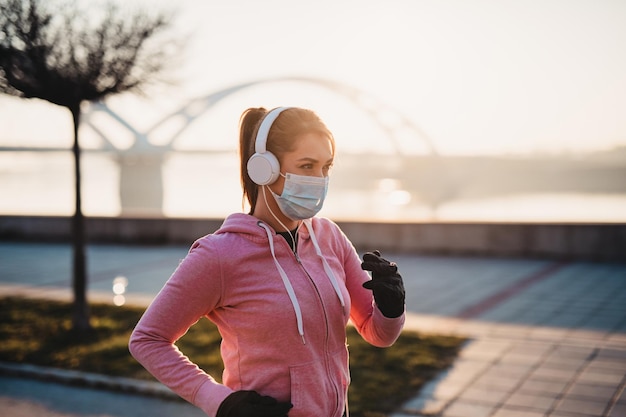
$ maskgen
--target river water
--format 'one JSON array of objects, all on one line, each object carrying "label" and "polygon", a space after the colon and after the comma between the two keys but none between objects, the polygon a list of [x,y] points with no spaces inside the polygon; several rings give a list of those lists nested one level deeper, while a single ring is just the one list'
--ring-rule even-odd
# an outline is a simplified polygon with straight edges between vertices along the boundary
[{"label": "river water", "polygon": [[[373,180],[370,187],[351,188],[346,186],[358,172],[344,170],[338,165],[332,173],[328,198],[321,215],[337,220],[354,220],[396,222],[422,222],[427,221],[460,222],[587,222],[626,223],[626,194],[567,192],[529,192],[514,194],[493,195],[480,198],[460,198],[441,202],[435,209],[414,192],[407,191],[397,179],[384,177]],[[83,211],[87,216],[162,215],[173,217],[223,218],[230,213],[243,211],[236,153],[211,154],[177,153],[165,158],[157,168],[133,170],[133,163],[126,161],[130,169],[122,173],[117,157],[111,154],[86,152],[82,160],[83,186]],[[0,152],[0,215],[71,215],[74,209],[74,187],[72,155],[68,152]],[[123,188],[124,198],[119,194]]]}]

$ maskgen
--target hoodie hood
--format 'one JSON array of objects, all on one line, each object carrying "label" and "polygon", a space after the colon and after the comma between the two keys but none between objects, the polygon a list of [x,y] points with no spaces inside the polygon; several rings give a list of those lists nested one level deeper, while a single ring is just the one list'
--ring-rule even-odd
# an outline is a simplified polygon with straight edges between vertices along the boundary
[{"label": "hoodie hood", "polygon": [[[223,223],[219,230],[214,233],[216,235],[227,233],[237,233],[252,241],[260,243],[268,241],[268,237],[264,228],[259,226],[260,220],[257,218],[251,215],[243,213],[236,213],[228,216]],[[298,231],[299,239],[310,240],[310,232],[308,227],[300,227]],[[272,231],[274,235],[277,232],[270,226],[265,223]],[[314,218],[303,222],[308,222],[312,225]]]},{"label": "hoodie hood", "polygon": [[243,235],[247,238],[254,241],[260,242],[267,239],[267,236],[263,229],[258,226],[259,219],[251,215],[243,213],[236,213],[230,215],[226,218],[221,226],[214,234],[217,235],[228,233],[235,233]]}]

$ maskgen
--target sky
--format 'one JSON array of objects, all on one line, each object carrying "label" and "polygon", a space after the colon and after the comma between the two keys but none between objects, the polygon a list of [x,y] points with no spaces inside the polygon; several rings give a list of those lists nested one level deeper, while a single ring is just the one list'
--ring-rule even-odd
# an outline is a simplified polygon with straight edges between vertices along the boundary
[{"label": "sky", "polygon": [[[513,154],[578,152],[613,149],[626,143],[626,0],[320,0],[313,2],[281,0],[180,0],[176,2],[135,0],[163,10],[177,10],[176,31],[189,38],[180,63],[174,64],[172,74],[179,84],[152,90],[148,98],[122,96],[109,99],[108,105],[139,128],[146,128],[194,97],[207,95],[218,90],[252,80],[290,76],[306,76],[330,79],[364,90],[376,100],[377,109],[394,109],[394,114],[408,117],[424,134],[424,138],[405,137],[403,146],[409,151],[417,149],[416,142],[428,140],[441,154]],[[255,106],[300,105],[315,108],[335,132],[339,144],[359,150],[388,151],[390,147],[370,119],[336,95],[312,86],[272,83],[229,97],[180,141],[190,147],[208,140],[204,136],[222,137],[230,134],[235,145],[236,125],[243,109]],[[0,144],[58,134],[57,142],[66,145],[71,135],[69,120],[63,111],[48,104],[0,97]]]}]

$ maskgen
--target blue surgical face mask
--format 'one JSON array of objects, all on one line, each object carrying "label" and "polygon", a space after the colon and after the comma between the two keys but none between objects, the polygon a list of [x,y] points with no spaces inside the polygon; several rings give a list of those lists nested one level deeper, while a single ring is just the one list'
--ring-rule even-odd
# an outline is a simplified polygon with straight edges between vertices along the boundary
[{"label": "blue surgical face mask", "polygon": [[281,174],[285,179],[283,191],[280,196],[270,190],[283,214],[293,220],[302,220],[310,218],[314,216],[321,210],[327,193],[329,177],[302,176],[288,173],[285,175]]}]

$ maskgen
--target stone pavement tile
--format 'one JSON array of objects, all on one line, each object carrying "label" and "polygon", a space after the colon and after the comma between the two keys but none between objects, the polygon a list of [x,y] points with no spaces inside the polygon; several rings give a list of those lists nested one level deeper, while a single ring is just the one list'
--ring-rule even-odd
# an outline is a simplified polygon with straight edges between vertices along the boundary
[{"label": "stone pavement tile", "polygon": [[607,358],[596,357],[585,369],[590,372],[598,372],[617,373],[626,374],[626,360],[615,360]]},{"label": "stone pavement tile", "polygon": [[543,360],[543,355],[540,353],[529,352],[528,354],[519,353],[515,353],[509,352],[499,360],[499,363],[503,365],[507,364],[516,365],[524,365],[531,368],[536,366],[540,364]]},{"label": "stone pavement tile", "polygon": [[607,401],[599,401],[583,400],[575,398],[569,398],[565,397],[555,408],[555,412],[571,413],[581,415],[588,417],[601,417],[609,404]]},{"label": "stone pavement tile", "polygon": [[[523,277],[543,263],[530,260],[523,261],[469,258],[408,256],[404,255],[396,258],[398,262],[406,272],[406,276],[415,278],[406,279],[407,295],[410,304],[417,306],[416,312],[427,312],[431,314],[440,314],[455,315],[485,299]],[[469,275],[473,279],[467,279]]]},{"label": "stone pavement tile", "polygon": [[443,374],[441,383],[456,385],[463,385],[465,386],[472,382],[481,374],[482,374],[489,365],[490,364],[482,361],[476,361],[465,359],[461,359],[456,361],[448,371]]},{"label": "stone pavement tile", "polygon": [[528,338],[533,330],[533,326],[528,325],[512,324],[508,324],[506,325],[494,326],[491,331],[490,336],[495,338],[510,339],[521,339]]},{"label": "stone pavement tile", "polygon": [[567,398],[573,398],[584,399],[588,398],[599,402],[603,401],[610,402],[615,395],[617,390],[617,385],[603,385],[583,383],[575,382],[569,389],[565,396]]},{"label": "stone pavement tile", "polygon": [[541,368],[558,369],[580,369],[588,363],[587,358],[575,357],[559,356],[549,355],[541,364]]},{"label": "stone pavement tile", "polygon": [[622,417],[626,416],[626,404],[622,404],[618,403],[619,404],[615,404],[608,415],[608,417]]},{"label": "stone pavement tile", "polygon": [[506,401],[504,405],[510,408],[517,408],[530,411],[546,412],[552,408],[558,397],[553,394],[552,396],[545,396],[518,392],[510,396]]},{"label": "stone pavement tile", "polygon": [[618,308],[622,309],[621,313],[615,313],[618,314],[622,314],[622,315],[624,319],[619,325],[612,329],[612,332],[619,334],[620,334],[625,337],[626,337],[626,313],[623,309],[623,306],[626,305],[626,296],[625,299],[620,301],[620,307]]},{"label": "stone pavement tile", "polygon": [[559,341],[564,339],[570,331],[569,329],[554,327],[546,326],[542,324],[541,327],[535,327],[528,333],[528,337],[534,340],[538,340]]},{"label": "stone pavement tile", "polygon": [[460,352],[459,357],[463,358],[467,358],[489,360],[493,360],[500,357],[513,346],[513,342],[506,340],[484,339],[480,339],[478,340],[473,340]]},{"label": "stone pavement tile", "polygon": [[[430,333],[442,335],[455,335],[459,333],[457,330],[460,324],[458,319],[429,315],[419,314],[408,311],[407,314],[405,324],[405,329],[410,329],[417,330],[424,333]],[[466,337],[465,333],[463,336]]]},{"label": "stone pavement tile", "polygon": [[584,340],[585,339],[591,341],[602,340],[607,338],[609,334],[609,331],[587,330],[579,328],[576,328],[567,333],[563,339],[565,342],[570,341]]},{"label": "stone pavement tile", "polygon": [[577,327],[584,320],[586,316],[582,312],[576,313],[571,313],[562,311],[549,317],[544,323],[545,325],[558,327],[573,328]]},{"label": "stone pavement tile", "polygon": [[[611,330],[614,332],[619,332],[623,334],[626,334],[626,320],[625,320],[618,326]],[[624,304],[626,304],[626,301],[624,301]]]},{"label": "stone pavement tile", "polygon": [[458,398],[460,401],[489,404],[494,406],[500,404],[510,395],[508,391],[500,391],[494,390],[488,387],[475,386],[471,386],[461,393]]},{"label": "stone pavement tile", "polygon": [[455,362],[449,370],[441,374],[434,380],[429,382],[420,392],[418,396],[403,405],[403,412],[419,413],[429,415],[439,413],[452,402],[472,384],[472,383],[490,364],[480,360],[461,358]]},{"label": "stone pavement tile", "polygon": [[457,330],[460,334],[480,340],[480,339],[487,338],[490,336],[497,324],[489,322],[484,322],[474,320],[461,322],[457,325]]},{"label": "stone pavement tile", "polygon": [[594,384],[616,386],[620,384],[624,378],[624,374],[620,373],[596,372],[591,372],[585,371],[578,376],[577,382],[590,384]]},{"label": "stone pavement tile", "polygon": [[493,412],[495,408],[493,405],[475,403],[471,402],[459,401],[455,401],[447,408],[444,411],[441,415],[443,417],[489,417]]},{"label": "stone pavement tile", "polygon": [[550,318],[556,313],[553,311],[547,309],[542,311],[529,311],[523,312],[518,314],[517,319],[521,322],[528,323],[533,327],[540,326],[549,321]]},{"label": "stone pavement tile", "polygon": [[555,394],[561,394],[565,390],[569,383],[569,381],[547,381],[542,379],[538,379],[531,377],[523,382],[519,387],[518,391],[524,393],[529,393],[539,395],[551,396]]},{"label": "stone pavement tile", "polygon": [[[562,347],[567,345],[571,346],[575,345],[581,348],[587,348],[591,352],[590,356],[585,359],[590,360],[596,357],[598,353],[600,348],[606,347],[605,339],[601,339],[599,338],[594,340],[582,339],[561,342]],[[596,334],[600,337],[605,334],[603,333],[597,332]]]},{"label": "stone pavement tile", "polygon": [[598,351],[597,355],[597,359],[602,359],[609,360],[607,359],[624,361],[626,364],[626,342],[622,348],[603,348]]},{"label": "stone pavement tile", "polygon": [[518,356],[524,358],[530,357],[535,358],[544,356],[548,353],[553,349],[553,345],[543,342],[539,342],[531,340],[526,340],[515,343],[503,358],[502,360],[506,360],[506,358],[513,356]]},{"label": "stone pavement tile", "polygon": [[493,375],[487,372],[477,379],[474,384],[475,387],[486,387],[494,390],[495,391],[500,391],[511,392],[518,386],[520,381],[519,378],[507,376],[499,375]]},{"label": "stone pavement tile", "polygon": [[505,303],[498,306],[492,308],[483,312],[478,316],[481,320],[495,322],[509,323],[514,322],[514,319],[520,314],[517,312],[521,311],[521,307],[512,305],[509,305],[513,303]]},{"label": "stone pavement tile", "polygon": [[567,358],[572,358],[587,359],[596,352],[596,348],[593,346],[587,346],[578,344],[574,345],[568,344],[561,344],[554,349],[550,356],[555,356]]},{"label": "stone pavement tile", "polygon": [[[618,346],[626,346],[626,328],[625,328],[618,332],[612,333],[607,336],[607,343],[612,344],[614,344]],[[626,320],[621,324],[625,327],[626,327]],[[616,330],[614,329],[614,331],[618,331]]]},{"label": "stone pavement tile", "polygon": [[540,367],[532,372],[531,376],[537,379],[553,381],[569,381],[574,378],[578,371],[576,368],[556,368]]},{"label": "stone pavement tile", "polygon": [[529,410],[521,410],[513,408],[503,407],[496,412],[492,417],[543,417],[546,415],[542,412],[540,412]]},{"label": "stone pavement tile", "polygon": [[513,377],[518,379],[522,379],[533,371],[533,364],[516,363],[514,364],[508,363],[498,362],[491,367],[488,372],[493,375],[500,376],[509,377]]}]

